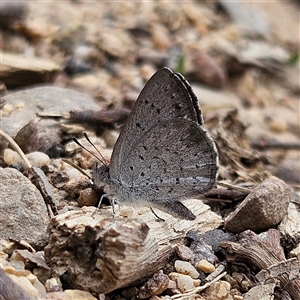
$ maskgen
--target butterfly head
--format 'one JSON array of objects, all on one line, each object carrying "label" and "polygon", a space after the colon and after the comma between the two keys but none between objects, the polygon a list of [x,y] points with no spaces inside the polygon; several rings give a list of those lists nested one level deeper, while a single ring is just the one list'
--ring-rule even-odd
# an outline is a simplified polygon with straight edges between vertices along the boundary
[{"label": "butterfly head", "polygon": [[93,182],[95,189],[101,191],[105,190],[105,186],[106,188],[110,181],[109,169],[109,165],[105,164],[100,166],[97,164],[96,164],[91,173]]}]

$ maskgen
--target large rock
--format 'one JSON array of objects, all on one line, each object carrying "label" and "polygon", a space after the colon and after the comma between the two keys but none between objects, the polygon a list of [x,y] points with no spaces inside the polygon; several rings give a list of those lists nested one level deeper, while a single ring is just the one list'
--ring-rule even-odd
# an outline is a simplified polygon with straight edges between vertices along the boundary
[{"label": "large rock", "polygon": [[290,187],[277,177],[271,176],[255,188],[245,199],[236,210],[229,215],[224,224],[226,230],[231,232],[238,233],[249,229],[253,231],[264,231],[278,224],[283,218],[286,215],[289,203],[292,198],[292,191]]},{"label": "large rock", "polygon": [[[68,113],[72,110],[99,110],[100,106],[96,103],[92,97],[86,94],[70,89],[51,86],[40,86],[12,93],[2,98],[8,104],[12,106],[13,110],[9,116],[3,116],[1,122],[1,129],[5,131],[8,134],[14,137],[20,129],[31,121],[35,119],[38,113],[51,114],[63,114]],[[25,105],[21,108],[15,108],[21,103]]]},{"label": "large rock", "polygon": [[15,169],[9,168],[0,168],[0,180],[1,184],[0,193],[0,239],[9,239],[24,240],[29,243],[34,247],[38,249],[42,249],[47,244],[48,240],[47,228],[49,221],[47,210],[43,197],[38,190],[30,181],[30,180]]}]

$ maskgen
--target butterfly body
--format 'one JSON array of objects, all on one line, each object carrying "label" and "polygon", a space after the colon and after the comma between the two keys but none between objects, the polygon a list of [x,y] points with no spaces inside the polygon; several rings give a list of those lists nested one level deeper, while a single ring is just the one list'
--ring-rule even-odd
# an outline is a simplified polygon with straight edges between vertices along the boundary
[{"label": "butterfly body", "polygon": [[140,94],[130,115],[117,141],[112,154],[110,166],[102,166],[92,175],[96,186],[103,186],[105,193],[112,195],[121,203],[129,203],[134,206],[140,204],[159,209],[176,217],[184,219],[195,219],[194,214],[179,201],[184,198],[196,196],[212,188],[215,184],[218,168],[218,154],[214,141],[203,127],[203,119],[197,99],[188,83],[180,74],[173,73],[170,69],[163,68],[152,76]]}]

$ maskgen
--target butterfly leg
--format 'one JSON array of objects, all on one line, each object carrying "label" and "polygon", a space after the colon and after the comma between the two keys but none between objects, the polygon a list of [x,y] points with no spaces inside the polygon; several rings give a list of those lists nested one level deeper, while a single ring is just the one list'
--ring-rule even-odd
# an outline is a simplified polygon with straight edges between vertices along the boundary
[{"label": "butterfly leg", "polygon": [[178,200],[176,199],[168,199],[158,200],[156,199],[151,201],[152,206],[154,207],[177,218],[189,220],[195,220],[196,216],[184,205]]},{"label": "butterfly leg", "polygon": [[113,197],[108,197],[109,200],[112,207],[113,215],[114,217],[115,215],[115,207],[116,203],[115,199],[112,195],[108,195],[106,196],[111,196]]},{"label": "butterfly leg", "polygon": [[115,205],[115,201],[113,195],[109,194],[103,194],[100,199],[98,204],[96,208],[92,214],[91,216],[93,217],[100,207],[102,202],[103,198],[106,197],[108,198],[112,206],[113,214],[113,215],[115,214],[114,205]]}]

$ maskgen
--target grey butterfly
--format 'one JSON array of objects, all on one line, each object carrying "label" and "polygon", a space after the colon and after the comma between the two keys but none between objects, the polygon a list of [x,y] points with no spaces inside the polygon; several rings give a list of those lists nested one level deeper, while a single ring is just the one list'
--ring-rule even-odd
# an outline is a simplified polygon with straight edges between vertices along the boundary
[{"label": "grey butterfly", "polygon": [[218,169],[218,153],[214,141],[203,127],[203,119],[198,101],[189,84],[183,76],[167,68],[163,68],[156,72],[149,80],[141,92],[117,141],[113,150],[110,165],[104,164],[96,168],[92,175],[95,186],[104,189],[106,195],[120,203],[130,204],[135,207],[140,204],[155,208],[182,219],[192,220],[197,217],[185,206],[179,201],[185,198],[196,196],[209,190],[215,185]]}]

